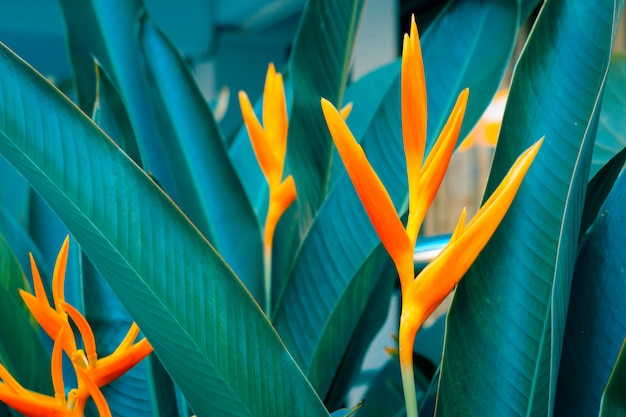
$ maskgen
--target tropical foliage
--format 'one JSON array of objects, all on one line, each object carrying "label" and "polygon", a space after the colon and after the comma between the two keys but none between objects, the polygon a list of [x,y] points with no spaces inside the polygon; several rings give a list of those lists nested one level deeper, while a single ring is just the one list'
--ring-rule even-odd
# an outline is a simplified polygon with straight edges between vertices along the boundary
[{"label": "tropical foliage", "polygon": [[[7,160],[0,164],[0,401],[0,416],[34,415],[211,416],[400,416],[519,416],[626,415],[625,337],[626,333],[626,178],[621,174],[626,158],[626,58],[612,49],[622,10],[622,1],[511,0],[498,2],[467,0],[432,2],[405,39],[403,57],[353,82],[349,81],[352,56],[365,1],[308,0],[285,68],[269,65],[263,97],[239,96],[242,116],[240,130],[228,139],[197,85],[184,58],[153,23],[140,1],[62,1],[75,78],[70,99],[6,47],[0,45],[0,154]],[[515,67],[482,208],[466,226],[464,213],[442,254],[423,270],[412,262],[413,249],[421,251],[420,225],[454,149],[471,130],[497,91],[511,57],[521,24],[529,20],[533,27]],[[374,372],[360,373],[363,358],[402,287],[398,344]],[[458,282],[451,309],[430,328],[418,329],[424,318]],[[355,410],[347,395],[357,385],[366,387]]]}]

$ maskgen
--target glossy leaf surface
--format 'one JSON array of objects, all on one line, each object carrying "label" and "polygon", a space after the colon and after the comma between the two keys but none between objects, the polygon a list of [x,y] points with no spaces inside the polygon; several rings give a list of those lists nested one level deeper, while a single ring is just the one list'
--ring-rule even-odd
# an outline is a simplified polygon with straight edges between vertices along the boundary
[{"label": "glossy leaf surface", "polygon": [[[485,195],[490,195],[518,155],[545,134],[545,141],[505,218],[485,249],[459,286],[449,315],[437,407],[437,416],[494,415],[519,416],[548,416],[552,414],[568,298],[576,253],[582,206],[599,112],[599,100],[607,69],[618,6],[612,1],[584,5],[558,0],[551,0],[545,4],[522,56],[517,65]],[[581,25],[589,29],[581,32]],[[533,90],[542,94],[529,94]]]},{"label": "glossy leaf surface", "polygon": [[29,181],[56,211],[150,341],[158,355],[198,416],[292,416],[295,409],[303,416],[328,416],[327,412],[253,299],[216,252],[154,183],[80,111],[46,81],[6,49],[0,51],[0,151]]},{"label": "glossy leaf surface", "polygon": [[555,416],[588,415],[597,415],[604,389],[623,342],[626,331],[626,260],[623,256],[626,240],[626,176],[622,174],[610,194],[597,219],[584,240],[577,258],[570,299],[556,401]]},{"label": "glossy leaf surface", "polygon": [[217,123],[183,59],[152,23],[145,16],[141,22],[140,39],[153,97],[154,108],[162,132],[167,132],[168,140],[165,146],[170,168],[175,172],[174,181],[178,190],[183,191],[177,203],[190,219],[216,248],[225,260],[246,285],[255,298],[261,303],[263,295],[262,276],[261,233],[257,219],[225,149]]}]

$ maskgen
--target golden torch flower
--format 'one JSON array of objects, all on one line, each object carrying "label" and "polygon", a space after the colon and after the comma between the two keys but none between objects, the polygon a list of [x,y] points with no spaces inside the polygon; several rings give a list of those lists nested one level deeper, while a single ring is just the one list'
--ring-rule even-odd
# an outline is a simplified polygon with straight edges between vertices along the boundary
[{"label": "golden torch flower", "polygon": [[[38,323],[54,341],[52,356],[52,380],[55,393],[54,397],[30,391],[21,386],[1,364],[0,367],[0,400],[26,416],[63,416],[82,417],[87,400],[92,398],[101,417],[112,415],[100,388],[116,379],[135,365],[152,352],[152,347],[145,338],[134,344],[139,331],[137,325],[133,323],[127,335],[114,352],[102,358],[98,358],[94,334],[88,322],[80,312],[65,301],[64,284],[70,238],[66,238],[56,260],[52,281],[53,306],[49,302],[39,273],[31,254],[31,264],[35,295],[20,289],[20,295]],[[62,372],[62,355],[64,351],[70,359],[77,375],[78,387],[71,389],[66,398]],[[71,318],[79,332],[85,350],[77,348],[76,337],[68,319]]]},{"label": "golden torch flower", "polygon": [[264,247],[265,285],[265,310],[268,315],[271,303],[271,265],[273,238],[277,224],[285,210],[292,204],[296,197],[296,189],[293,177],[289,175],[283,181],[283,176],[287,147],[288,121],[286,102],[282,75],[276,72],[274,65],[270,64],[267,72],[264,89],[262,118],[263,126],[257,119],[249,99],[245,92],[239,91],[239,97],[240,105],[244,121],[258,162],[268,184],[269,190],[269,205],[264,227],[263,242]]},{"label": "golden torch flower", "polygon": [[425,81],[421,51],[415,22],[412,18],[410,34],[404,36],[401,82],[402,106],[402,130],[407,168],[409,195],[409,209],[407,227],[403,225],[388,193],[367,159],[366,155],[351,133],[342,116],[331,103],[322,98],[321,106],[331,135],[354,186],[377,233],[397,268],[401,285],[402,299],[399,339],[399,355],[408,417],[417,417],[417,406],[413,372],[413,345],[416,333],[425,320],[454,288],[487,243],[507,211],[541,144],[541,140],[521,155],[492,195],[469,223],[465,226],[465,212],[463,212],[449,244],[416,278],[414,273],[413,254],[420,227],[440,185],[457,142],[468,98],[468,89],[461,92],[449,118],[428,156],[424,162],[427,118]]}]

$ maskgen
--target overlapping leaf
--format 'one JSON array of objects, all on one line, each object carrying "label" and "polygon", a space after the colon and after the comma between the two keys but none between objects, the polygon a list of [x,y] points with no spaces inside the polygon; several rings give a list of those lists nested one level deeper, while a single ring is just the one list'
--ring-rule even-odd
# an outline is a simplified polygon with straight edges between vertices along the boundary
[{"label": "overlapping leaf", "polygon": [[548,416],[552,413],[569,290],[577,248],[578,231],[599,109],[602,86],[606,76],[613,34],[620,7],[611,0],[586,4],[551,0],[545,4],[524,52],[517,65],[486,194],[490,194],[518,155],[541,136],[546,137],[541,150],[525,179],[511,208],[487,247],[459,286],[449,316],[437,407],[437,416],[485,415],[531,416]]},{"label": "overlapping leaf", "polygon": [[327,412],[253,299],[216,252],[153,182],[77,108],[7,49],[0,48],[0,151],[29,181],[55,210],[148,338],[165,366],[198,416],[291,416],[296,412],[302,416],[328,416]]},{"label": "overlapping leaf", "polygon": [[626,177],[622,175],[611,192],[596,221],[587,235],[578,254],[572,287],[564,339],[563,354],[560,369],[556,401],[555,416],[588,415],[597,415],[599,410],[604,389],[626,334],[626,259],[623,255],[626,242]]}]

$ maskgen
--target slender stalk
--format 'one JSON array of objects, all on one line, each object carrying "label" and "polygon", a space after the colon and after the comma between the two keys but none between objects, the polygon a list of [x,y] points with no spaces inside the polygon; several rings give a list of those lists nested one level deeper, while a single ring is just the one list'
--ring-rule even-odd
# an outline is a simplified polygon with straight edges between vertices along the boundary
[{"label": "slender stalk", "polygon": [[415,387],[414,372],[413,367],[411,362],[410,366],[403,364],[401,366],[401,374],[403,386],[405,402],[406,412],[406,417],[418,417],[418,412],[416,391]]},{"label": "slender stalk", "polygon": [[267,316],[271,318],[271,308],[272,302],[271,298],[272,284],[272,245],[264,245],[264,287],[265,291],[264,306],[264,310]]}]

